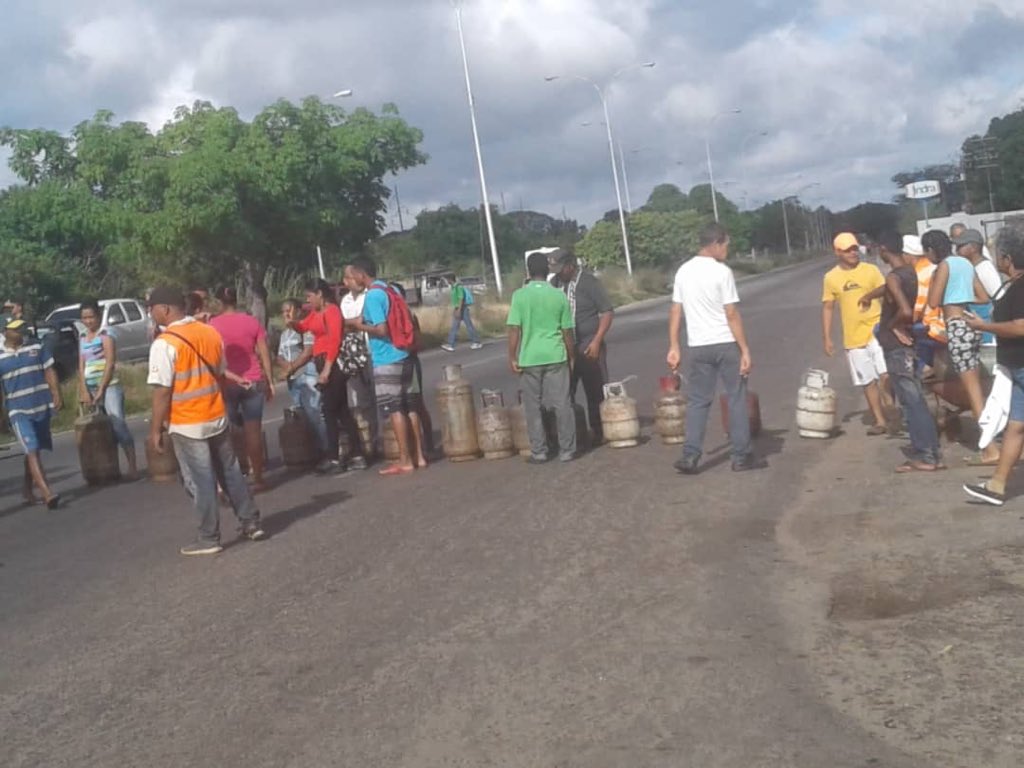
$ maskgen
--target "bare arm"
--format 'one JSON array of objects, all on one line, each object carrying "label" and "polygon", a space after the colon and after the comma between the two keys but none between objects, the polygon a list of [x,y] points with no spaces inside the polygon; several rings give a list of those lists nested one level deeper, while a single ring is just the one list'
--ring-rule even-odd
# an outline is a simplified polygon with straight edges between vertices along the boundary
[{"label": "bare arm", "polygon": [[567,354],[567,358],[570,368],[575,367],[575,338],[573,329],[562,329],[562,335],[563,341]]},{"label": "bare arm", "polygon": [[274,379],[268,346],[265,337],[257,338],[256,345],[256,350],[264,375],[267,386],[266,400],[269,402],[273,399],[274,391]]},{"label": "bare arm", "polygon": [[51,365],[45,369],[44,374],[45,379],[50,391],[54,406],[58,410],[62,409],[63,405],[62,395],[60,390],[59,381],[55,368]]},{"label": "bare arm", "polygon": [[102,346],[105,362],[104,374],[94,399],[94,403],[102,401],[106,391],[110,384],[114,376],[116,369],[116,349],[114,339],[108,335],[102,336]]},{"label": "bare arm", "polygon": [[987,322],[973,316],[969,316],[965,318],[969,326],[978,331],[991,333],[1000,338],[1012,339],[1015,338],[1024,338],[1024,318],[1019,318],[1014,320],[1002,322]]},{"label": "bare arm", "polygon": [[163,447],[161,443],[161,436],[163,428],[169,417],[173,392],[172,388],[155,385],[152,389],[152,411],[149,440],[151,446],[157,453],[163,453]]},{"label": "bare arm", "polygon": [[834,300],[823,301],[822,310],[822,324],[824,344],[824,348],[827,355],[831,357],[834,353],[834,348],[832,340],[832,328],[835,304]]},{"label": "bare arm", "polygon": [[739,347],[741,355],[740,370],[741,375],[745,376],[749,374],[752,368],[752,363],[741,315],[739,309],[738,304],[733,303],[725,305],[725,312],[728,325]]},{"label": "bare arm", "polygon": [[865,294],[859,301],[859,306],[863,309],[868,309],[873,301],[881,298],[885,294],[886,288],[886,284],[883,283],[882,285]]},{"label": "bare arm", "polygon": [[510,369],[515,373],[521,372],[518,362],[519,349],[521,337],[521,328],[518,326],[508,326],[508,358]]},{"label": "bare arm", "polygon": [[85,383],[84,368],[84,360],[80,353],[78,359],[78,376],[79,402],[84,405],[87,405],[92,401]]},{"label": "bare arm", "polygon": [[990,297],[976,273],[974,274],[973,285],[975,297],[975,303],[980,304],[985,304],[990,301]]},{"label": "bare arm", "polygon": [[673,302],[670,307],[669,322],[669,349],[667,357],[667,361],[669,368],[673,371],[677,370],[681,361],[681,355],[679,335],[680,329],[684,314],[682,304]]},{"label": "bare arm", "polygon": [[607,312],[599,314],[599,324],[598,329],[590,345],[599,350],[606,336],[612,325],[614,314],[613,312]]},{"label": "bare arm", "polygon": [[928,306],[932,308],[937,308],[941,306],[942,302],[948,282],[949,272],[949,267],[946,262],[942,262],[938,266],[934,273],[929,286],[928,297]]}]

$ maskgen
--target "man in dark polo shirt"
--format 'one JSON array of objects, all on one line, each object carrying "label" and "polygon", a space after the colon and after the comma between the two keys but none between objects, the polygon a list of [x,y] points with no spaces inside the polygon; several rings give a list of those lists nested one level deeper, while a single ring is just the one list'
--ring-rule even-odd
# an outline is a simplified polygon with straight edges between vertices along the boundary
[{"label": "man in dark polo shirt", "polygon": [[575,321],[576,364],[572,374],[571,389],[574,400],[578,385],[582,383],[587,402],[588,421],[597,446],[604,441],[600,413],[600,405],[604,398],[603,386],[608,381],[607,357],[605,339],[613,320],[613,307],[605,289],[596,276],[580,268],[577,258],[571,251],[561,249],[548,257],[552,270],[556,275],[556,285],[566,293]]}]

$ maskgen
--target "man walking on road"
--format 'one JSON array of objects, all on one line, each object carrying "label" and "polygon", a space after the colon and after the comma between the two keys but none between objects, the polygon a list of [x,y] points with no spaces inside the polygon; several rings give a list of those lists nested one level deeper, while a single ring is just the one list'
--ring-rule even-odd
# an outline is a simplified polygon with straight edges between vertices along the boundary
[{"label": "man walking on road", "polygon": [[1006,486],[1013,468],[1024,451],[1024,279],[1024,224],[1007,224],[999,233],[996,246],[999,267],[1009,279],[996,299],[991,323],[969,315],[965,321],[976,331],[993,333],[997,338],[997,362],[1010,377],[1011,383],[1006,426],[995,472],[989,480],[980,484],[964,484],[964,491],[974,499],[996,506],[1003,506],[1006,498]]},{"label": "man walking on road", "polygon": [[822,320],[825,354],[833,356],[832,326],[835,306],[838,301],[843,331],[843,338],[852,379],[855,386],[862,387],[875,423],[868,430],[868,435],[877,436],[887,433],[886,421],[882,406],[881,391],[887,384],[887,373],[883,351],[874,335],[874,328],[880,321],[881,306],[867,295],[884,288],[885,280],[878,268],[861,260],[857,238],[852,233],[840,233],[834,240],[834,250],[839,264],[824,276]]},{"label": "man walking on road", "polygon": [[35,503],[33,485],[39,490],[47,507],[53,509],[59,505],[61,497],[50,489],[41,459],[41,450],[53,451],[50,424],[52,411],[62,409],[62,398],[52,356],[42,345],[35,341],[26,344],[27,323],[19,317],[6,320],[4,331],[4,343],[0,351],[0,391],[13,432],[25,453],[23,495],[28,504]]},{"label": "man walking on road", "polygon": [[588,421],[596,445],[603,443],[603,432],[600,414],[600,405],[604,398],[603,387],[608,380],[607,357],[605,338],[612,325],[613,317],[613,306],[603,285],[595,275],[580,268],[576,255],[566,249],[554,254],[552,267],[558,278],[558,284],[565,292],[573,314],[575,326],[575,366],[572,373],[571,392],[574,401],[578,386],[582,383],[587,402]]},{"label": "man walking on road", "polygon": [[575,362],[574,323],[569,302],[565,295],[547,281],[549,263],[546,254],[534,253],[527,260],[528,283],[513,293],[507,324],[509,329],[508,344],[509,365],[513,372],[520,374],[527,425],[532,451],[527,463],[542,464],[549,460],[541,408],[555,411],[559,441],[559,459],[563,462],[572,461],[576,455],[576,426],[570,391],[572,368]]},{"label": "man walking on road", "polygon": [[148,383],[153,387],[152,412],[149,439],[150,447],[158,453],[163,453],[162,430],[166,422],[187,491],[191,497],[199,520],[198,540],[181,548],[182,555],[208,555],[222,552],[217,487],[219,483],[229,497],[233,510],[241,522],[243,536],[254,541],[264,538],[260,517],[232,447],[222,389],[225,372],[224,342],[214,328],[184,314],[185,301],[182,292],[169,287],[156,287],[147,302],[152,320],[163,329],[150,348]]},{"label": "man walking on road", "polygon": [[473,293],[457,280],[451,289],[452,322],[447,342],[441,346],[445,351],[454,352],[458,331],[461,324],[465,323],[470,343],[470,347],[473,351],[483,348],[472,320],[470,309],[474,302]]},{"label": "man walking on road", "polygon": [[683,455],[673,466],[682,474],[697,474],[710,410],[718,379],[721,378],[728,399],[729,417],[729,434],[732,446],[732,471],[744,471],[761,467],[753,457],[747,401],[747,378],[752,368],[751,357],[738,307],[739,299],[732,270],[726,264],[730,241],[727,230],[715,222],[704,227],[700,234],[700,252],[681,266],[676,275],[669,321],[669,349],[666,362],[674,372],[681,364],[680,333],[681,320],[686,319],[688,350],[688,398]]},{"label": "man walking on road", "polygon": [[918,292],[915,256],[905,254],[903,238],[896,232],[887,232],[878,237],[881,258],[891,269],[886,281],[878,335],[879,342],[885,354],[886,365],[894,384],[895,393],[903,412],[910,438],[912,452],[908,460],[896,468],[896,472],[931,471],[941,468],[940,444],[935,422],[927,407],[916,361],[912,328],[914,305]]}]

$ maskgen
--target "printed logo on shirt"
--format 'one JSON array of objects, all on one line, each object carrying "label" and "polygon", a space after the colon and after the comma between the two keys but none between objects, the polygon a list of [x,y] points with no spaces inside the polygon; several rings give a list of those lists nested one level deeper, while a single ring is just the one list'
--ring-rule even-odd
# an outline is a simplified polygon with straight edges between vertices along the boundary
[{"label": "printed logo on shirt", "polygon": [[862,289],[856,281],[850,280],[844,284],[843,288],[843,292],[848,292]]}]

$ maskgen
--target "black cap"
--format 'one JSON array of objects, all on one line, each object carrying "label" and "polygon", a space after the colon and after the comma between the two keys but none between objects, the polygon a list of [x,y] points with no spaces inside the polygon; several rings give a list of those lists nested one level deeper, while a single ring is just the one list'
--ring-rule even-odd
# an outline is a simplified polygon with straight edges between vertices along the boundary
[{"label": "black cap", "polygon": [[958,247],[969,244],[984,245],[984,237],[977,229],[966,229],[958,236],[952,239],[952,243]]},{"label": "black cap", "polygon": [[157,286],[152,290],[146,303],[147,307],[151,307],[157,305],[167,305],[183,309],[186,305],[183,292],[179,289],[168,286]]}]

